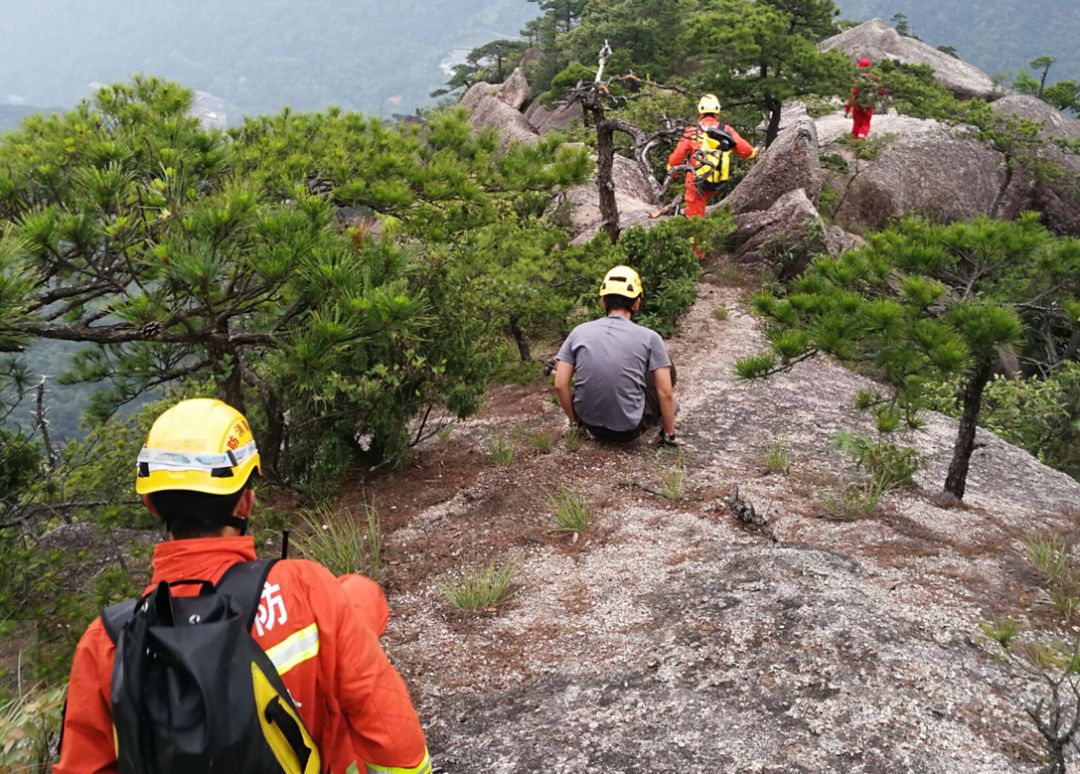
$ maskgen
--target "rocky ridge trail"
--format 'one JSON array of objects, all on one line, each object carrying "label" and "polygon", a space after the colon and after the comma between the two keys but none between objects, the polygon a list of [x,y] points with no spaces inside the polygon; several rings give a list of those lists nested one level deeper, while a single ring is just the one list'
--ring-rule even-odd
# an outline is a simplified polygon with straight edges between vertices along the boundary
[{"label": "rocky ridge trail", "polygon": [[[624,450],[588,442],[571,452],[559,440],[546,455],[521,445],[512,467],[497,467],[485,453],[491,437],[533,430],[560,433],[565,422],[545,383],[494,389],[482,415],[458,426],[449,442],[430,441],[412,466],[374,481],[367,491],[386,518],[392,618],[385,645],[413,690],[433,754],[453,772],[643,772],[682,767],[721,772],[1036,772],[1040,741],[1023,708],[1035,684],[994,660],[977,623],[1032,596],[1034,576],[1021,557],[1023,538],[1034,531],[1078,532],[1080,484],[981,430],[965,507],[945,511],[933,504],[947,464],[956,423],[937,414],[908,439],[929,460],[914,489],[888,495],[875,514],[848,521],[823,519],[822,491],[853,474],[851,464],[828,440],[833,431],[869,429],[851,399],[868,381],[821,357],[762,383],[742,384],[732,375],[733,360],[764,347],[759,323],[743,308],[742,292],[707,275],[696,303],[669,344],[679,375],[681,456],[643,442]],[[512,556],[519,566],[516,595],[502,610],[475,615],[455,613],[438,593],[448,568]],[[563,485],[589,498],[596,526],[576,540],[555,531],[545,494]],[[744,529],[724,501],[736,490],[769,520],[775,539]],[[793,465],[787,475],[766,472],[762,446],[781,435],[790,443]],[[670,501],[649,491],[683,465],[686,494]]]}]

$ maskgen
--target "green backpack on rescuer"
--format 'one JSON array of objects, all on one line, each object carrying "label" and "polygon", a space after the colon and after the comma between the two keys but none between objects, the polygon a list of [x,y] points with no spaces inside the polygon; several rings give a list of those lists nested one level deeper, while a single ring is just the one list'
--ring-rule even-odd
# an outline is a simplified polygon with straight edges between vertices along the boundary
[{"label": "green backpack on rescuer", "polygon": [[[204,580],[164,581],[145,597],[116,604],[102,612],[103,625],[116,647],[112,683],[112,713],[120,774],[320,774],[320,755],[273,664],[251,634],[265,581],[275,560],[262,560],[235,564],[216,585]],[[198,596],[173,596],[171,588],[186,585],[200,585]]]},{"label": "green backpack on rescuer", "polygon": [[719,127],[700,124],[698,128],[698,136],[700,143],[700,148],[695,154],[693,170],[697,187],[704,192],[713,192],[719,190],[730,177],[730,157],[737,144],[729,133]]}]

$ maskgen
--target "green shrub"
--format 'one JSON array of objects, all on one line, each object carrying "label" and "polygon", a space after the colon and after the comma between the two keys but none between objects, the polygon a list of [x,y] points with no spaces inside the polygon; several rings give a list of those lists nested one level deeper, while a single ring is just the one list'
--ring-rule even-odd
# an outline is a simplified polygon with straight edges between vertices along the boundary
[{"label": "green shrub", "polygon": [[864,434],[856,434],[845,432],[833,433],[832,440],[837,447],[851,456],[859,467],[869,475],[870,479],[866,489],[866,512],[872,511],[885,493],[912,483],[914,475],[920,467],[920,461],[917,453],[914,449],[901,447],[886,442],[876,441]]},{"label": "green shrub", "polygon": [[63,684],[52,688],[34,687],[0,705],[0,771],[16,774],[46,774],[52,761],[52,752],[59,739],[61,721],[67,686]]},{"label": "green shrub", "polygon": [[640,273],[644,290],[642,310],[637,319],[639,323],[653,329],[666,336],[672,333],[679,318],[696,300],[696,285],[701,273],[700,263],[690,244],[691,237],[704,249],[715,247],[718,253],[724,249],[733,227],[731,217],[723,210],[705,219],[671,219],[647,230],[640,226],[634,226],[624,231],[615,250],[614,263],[626,263]]},{"label": "green shrub", "polygon": [[[1005,440],[1026,450],[1045,463],[1080,480],[1080,362],[1066,362],[1044,379],[1035,376],[1010,378],[998,375],[986,386],[979,424]],[[937,384],[932,389],[931,405],[934,409],[954,417],[961,415],[956,401],[957,385],[955,381]]]}]

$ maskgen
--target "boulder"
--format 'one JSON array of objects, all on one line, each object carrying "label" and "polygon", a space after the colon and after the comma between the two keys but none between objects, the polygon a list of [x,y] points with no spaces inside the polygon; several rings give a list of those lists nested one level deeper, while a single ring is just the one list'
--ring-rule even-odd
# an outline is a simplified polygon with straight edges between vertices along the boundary
[{"label": "boulder", "polygon": [[847,171],[839,173],[830,182],[839,200],[833,222],[847,230],[860,231],[881,229],[896,217],[913,213],[941,222],[964,220],[980,215],[1011,219],[1033,206],[1033,190],[1030,177],[1020,168],[1010,168],[1002,154],[978,140],[970,130],[937,127],[930,130],[895,136],[881,135],[881,145],[868,147],[870,158],[859,159],[845,146],[832,146],[847,162]]},{"label": "boulder", "polygon": [[825,244],[827,251],[830,255],[837,256],[849,250],[860,248],[867,244],[865,239],[855,234],[850,233],[839,227],[834,225],[829,225],[825,227]]},{"label": "boulder", "polygon": [[1000,95],[998,88],[987,74],[970,64],[944,53],[921,41],[901,35],[880,19],[873,19],[843,32],[822,42],[822,50],[840,50],[857,59],[865,57],[877,62],[887,58],[908,64],[928,65],[933,68],[938,82],[961,98],[978,98],[990,100]]},{"label": "boulder", "polygon": [[[616,155],[613,164],[613,178],[621,228],[634,224],[651,222],[651,217],[656,208],[653,188],[641,167],[636,162],[621,155]],[[558,198],[548,213],[563,221],[574,238],[573,243],[580,244],[586,242],[599,231],[603,221],[599,210],[599,194],[595,181],[568,190]]]},{"label": "boulder", "polygon": [[477,82],[468,88],[459,100],[459,104],[471,113],[485,97],[496,96],[499,87],[486,82]]},{"label": "boulder", "polygon": [[771,147],[761,155],[760,159],[725,201],[730,210],[736,214],[746,212],[765,210],[787,193],[801,189],[812,202],[816,202],[821,192],[822,178],[818,155],[818,141],[815,123],[807,118],[794,122],[780,134]]},{"label": "boulder", "polygon": [[520,67],[526,67],[542,60],[544,56],[542,49],[534,46],[529,46],[522,55],[520,62]]},{"label": "boulder", "polygon": [[576,102],[570,105],[560,106],[553,110],[549,110],[537,101],[533,101],[525,111],[525,117],[539,134],[545,134],[560,129],[573,121],[581,119],[584,114],[580,104]]},{"label": "boulder", "polygon": [[[570,244],[579,245],[587,243],[601,230],[603,223],[600,213],[597,187],[593,184],[570,189],[558,198],[553,209],[557,219],[561,216],[573,237]],[[619,215],[620,228],[624,229],[635,224],[648,225],[657,222],[651,218],[655,208],[647,202],[616,192],[616,198]]]},{"label": "boulder", "polygon": [[[923,119],[899,114],[895,110],[875,115],[872,120],[870,136],[871,141],[887,135],[898,135],[910,137],[932,135],[938,135],[949,130],[947,126],[933,119]],[[815,120],[819,145],[826,146],[840,139],[850,137],[853,121],[838,111]]]},{"label": "boulder", "polygon": [[824,225],[814,205],[803,189],[796,189],[785,194],[766,210],[747,212],[735,215],[736,230],[733,237],[735,246],[734,259],[739,262],[770,266],[781,279],[788,279],[802,272],[814,256],[828,251]]},{"label": "boulder", "polygon": [[539,135],[520,112],[498,96],[500,87],[481,82],[475,84],[468,89],[459,102],[469,112],[471,125],[478,130],[494,128],[500,136],[503,145],[513,142],[534,143],[539,139]]},{"label": "boulder", "polygon": [[1043,123],[1042,132],[1047,138],[1073,141],[1080,140],[1080,120],[1069,117],[1037,97],[1026,95],[1012,94],[994,102],[991,108],[998,114],[1036,121]]},{"label": "boulder", "polygon": [[505,103],[514,109],[519,111],[528,102],[531,92],[529,84],[520,67],[516,67],[505,81],[497,87],[496,96]]},{"label": "boulder", "polygon": [[1080,238],[1080,155],[1067,152],[1055,144],[1047,142],[1040,146],[1035,152],[1038,173],[1034,177],[1034,199],[1033,208],[1041,212],[1048,227],[1059,234]]},{"label": "boulder", "polygon": [[635,161],[621,155],[615,154],[613,168],[613,180],[616,192],[652,204],[656,203],[656,182],[648,177],[640,165]]},{"label": "boulder", "polygon": [[1026,165],[1037,172],[1031,178],[1034,189],[1034,208],[1043,213],[1046,224],[1056,232],[1073,236],[1080,236],[1080,155],[1064,151],[1054,140],[1080,141],[1080,121],[1067,116],[1036,97],[1021,95],[1011,95],[993,103],[993,109],[1000,114],[1041,122],[1043,143],[1031,151]]}]

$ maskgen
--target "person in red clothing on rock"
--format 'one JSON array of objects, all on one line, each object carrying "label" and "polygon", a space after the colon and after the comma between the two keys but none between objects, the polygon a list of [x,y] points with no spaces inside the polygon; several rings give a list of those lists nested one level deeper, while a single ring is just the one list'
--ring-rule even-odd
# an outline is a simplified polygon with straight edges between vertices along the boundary
[{"label": "person in red clothing on rock", "polygon": [[702,96],[698,103],[699,123],[686,129],[676,147],[668,159],[668,169],[687,163],[693,169],[685,174],[685,213],[688,218],[704,217],[708,201],[712,195],[723,188],[729,176],[730,153],[735,153],[745,159],[755,159],[758,154],[757,149],[745,140],[732,128],[719,120],[720,102],[715,95],[707,94]]},{"label": "person in red clothing on rock", "polygon": [[[322,761],[317,770],[334,774],[428,774],[432,769],[423,731],[403,680],[389,662],[378,641],[387,624],[387,601],[376,583],[357,574],[336,578],[321,564],[303,560],[280,560],[269,567],[249,632],[276,670]],[[255,545],[245,531],[256,500],[252,482],[259,472],[260,458],[249,425],[241,413],[219,400],[199,399],[178,402],[156,420],[139,455],[136,488],[150,512],[164,520],[168,538],[154,550],[152,582],[147,593],[165,583],[194,579],[218,583],[230,568],[255,559]],[[100,616],[85,631],[74,654],[57,774],[99,774],[119,771],[119,752],[113,714],[114,660],[118,651]],[[176,598],[195,594],[198,587],[174,585]]]},{"label": "person in red clothing on rock", "polygon": [[853,115],[852,139],[865,140],[869,134],[871,122],[878,98],[884,95],[887,90],[881,84],[881,78],[869,70],[872,65],[871,60],[864,58],[857,63],[858,69],[857,79],[851,90],[851,96],[845,104],[845,116]]}]

